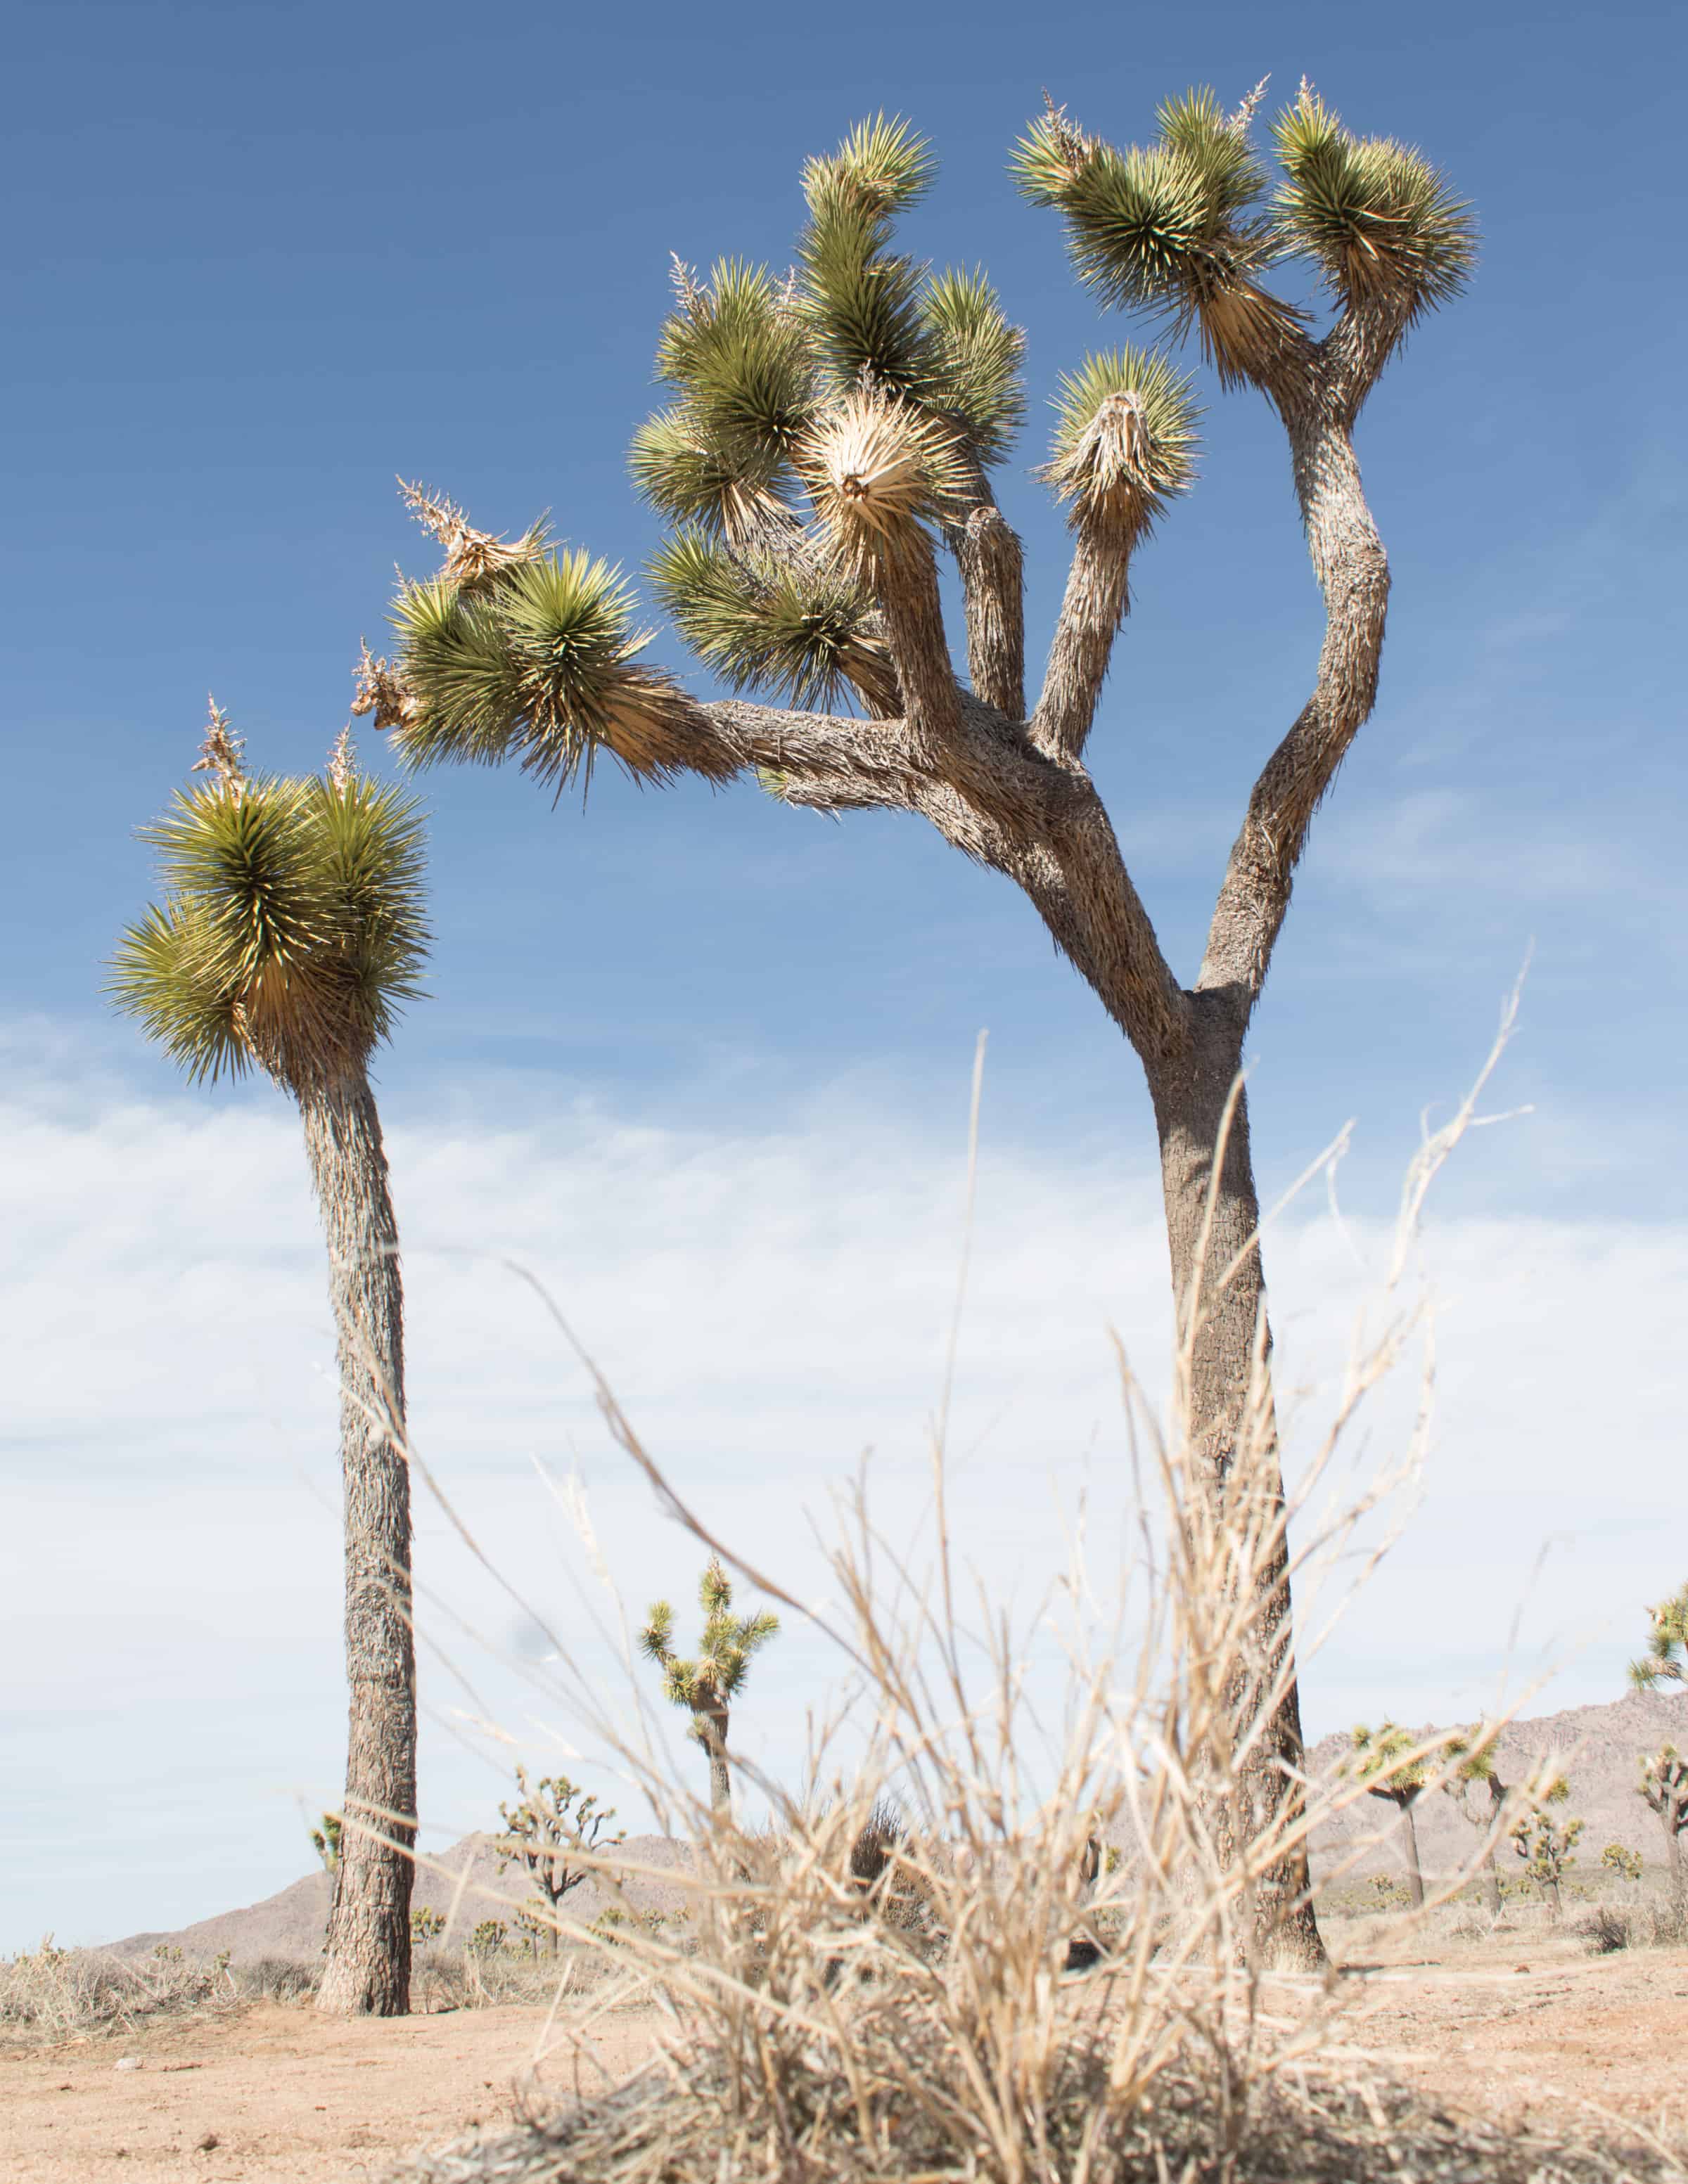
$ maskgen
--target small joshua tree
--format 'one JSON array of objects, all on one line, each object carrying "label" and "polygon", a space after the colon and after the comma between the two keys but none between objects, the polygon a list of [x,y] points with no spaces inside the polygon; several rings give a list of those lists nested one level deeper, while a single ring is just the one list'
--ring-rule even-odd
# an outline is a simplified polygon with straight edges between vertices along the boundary
[{"label": "small joshua tree", "polygon": [[424,1943],[436,1939],[444,1933],[447,1924],[446,1915],[436,1908],[424,1906],[413,1906],[411,1912],[411,1927],[413,1943]]},{"label": "small joshua tree", "polygon": [[699,1653],[695,1659],[679,1658],[673,1650],[674,1613],[668,1602],[654,1602],[640,1638],[642,1651],[663,1673],[665,1696],[692,1714],[692,1733],[705,1751],[709,1761],[712,1808],[719,1814],[730,1809],[731,1789],[727,1747],[730,1702],[742,1688],[752,1657],[779,1630],[778,1619],[770,1611],[740,1618],[732,1614],[732,1585],[718,1560],[712,1557],[700,1580],[699,1598],[705,1618]]},{"label": "small joshua tree", "polygon": [[1599,1863],[1602,1870],[1611,1873],[1616,1879],[1633,1884],[1639,1884],[1644,1868],[1642,1855],[1614,1840],[1603,1847]]},{"label": "small joshua tree", "polygon": [[[1276,171],[1252,139],[1263,83],[1230,111],[1206,88],[1165,101],[1147,144],[1120,148],[1050,106],[1014,148],[1019,189],[1062,221],[1074,270],[1100,304],[1160,323],[1169,348],[1125,344],[1084,357],[1063,379],[1043,482],[1069,512],[1073,548],[1041,688],[1027,688],[1023,549],[993,488],[1024,415],[1024,339],[981,270],[931,271],[896,248],[896,223],[936,179],[931,148],[907,125],[880,116],[802,170],[806,214],[789,276],[724,258],[701,280],[679,265],[655,365],[671,400],[633,439],[634,484],[670,527],[650,571],[653,592],[700,666],[746,696],[699,698],[644,657],[635,597],[617,570],[534,529],[511,543],[473,528],[450,503],[414,491],[411,505],[446,549],[440,574],[400,590],[393,665],[366,660],[358,702],[416,764],[515,762],[544,787],[562,785],[607,753],[640,780],[752,778],[784,805],[835,816],[869,809],[911,814],[1016,887],[1143,1069],[1157,1126],[1178,1342],[1180,1412],[1199,1479],[1188,1528],[1235,1551],[1225,1584],[1253,1624],[1250,1666],[1226,1702],[1242,1810],[1287,1848],[1255,1878],[1258,1945],[1277,1961],[1322,1963],[1296,1818],[1305,1794],[1283,1502],[1270,1396],[1258,1201],[1240,1065],[1315,816],[1375,702],[1390,577],[1353,446],[1359,416],[1411,331],[1462,291],[1476,259],[1472,215],[1425,157],[1393,138],[1356,136],[1305,81],[1272,125]],[[1222,388],[1258,390],[1286,431],[1300,518],[1325,604],[1325,632],[1311,693],[1257,772],[1216,900],[1200,966],[1185,984],[1164,952],[1088,763],[1137,557],[1194,479],[1197,403],[1172,349],[1193,334]],[[947,629],[937,556],[953,558],[965,621],[965,676]],[[1227,1861],[1239,1847],[1219,1820],[1215,1840]]]},{"label": "small joshua tree", "polygon": [[[1459,1740],[1462,1749],[1456,1767],[1441,1785],[1468,1825],[1487,1832],[1494,1828],[1509,1793],[1498,1772],[1493,1748],[1494,1732],[1483,1724],[1474,1724]],[[1492,1917],[1498,1918],[1502,1908],[1502,1890],[1495,1858],[1496,1844],[1490,1842],[1480,1862],[1486,1904]]]},{"label": "small joshua tree", "polygon": [[330,1258],[330,1290],[338,1334],[345,1563],[345,1652],[349,1692],[345,1801],[332,1837],[325,1820],[321,1852],[335,1879],[318,2007],[337,2014],[404,2014],[409,2008],[410,1908],[416,1805],[416,1701],[411,1606],[409,1470],[404,1451],[402,1293],[387,1163],[367,1065],[405,1000],[416,996],[426,950],[422,831],[416,801],[361,775],[343,733],[323,776],[302,780],[249,775],[226,716],[215,706],[196,771],[209,776],[142,835],[158,850],[164,900],[123,934],[112,962],[111,996],[196,1082],[261,1069],[297,1105]]},{"label": "small joshua tree", "polygon": [[[506,1832],[495,1846],[500,1870],[514,1862],[524,1866],[543,1908],[551,1953],[556,1955],[562,1938],[555,1914],[567,1895],[592,1876],[591,1854],[598,1849],[604,1829],[616,1817],[612,1808],[599,1809],[596,1801],[565,1776],[545,1777],[531,1786],[523,1767],[516,1769],[519,1798],[516,1805],[500,1804]],[[604,1849],[624,1841],[624,1830],[602,1840]]]},{"label": "small joshua tree", "polygon": [[339,1862],[342,1823],[338,1814],[323,1813],[321,1828],[310,1830],[310,1839],[326,1870],[332,1875],[336,1872]]},{"label": "small joshua tree", "polygon": [[1528,1791],[1535,1808],[1515,1820],[1509,1832],[1515,1852],[1523,1861],[1524,1869],[1550,1907],[1551,1916],[1556,1924],[1562,1913],[1562,1886],[1570,1867],[1575,1864],[1574,1848],[1584,1830],[1585,1823],[1578,1818],[1557,1819],[1552,1810],[1568,1800],[1569,1785],[1566,1777],[1556,1774]]},{"label": "small joshua tree", "polygon": [[471,1934],[467,1946],[472,1953],[479,1956],[495,1955],[504,1947],[509,1929],[506,1922],[493,1919],[479,1921]]},{"label": "small joshua tree", "polygon": [[1688,1682],[1688,1585],[1685,1585],[1677,1594],[1662,1603],[1645,1609],[1649,1621],[1648,1651],[1643,1658],[1631,1663],[1628,1673],[1632,1684],[1639,1690],[1652,1691],[1662,1682]]},{"label": "small joshua tree", "polygon": [[1642,1757],[1637,1791],[1659,1819],[1665,1834],[1669,1887],[1673,1903],[1684,1905],[1685,1885],[1682,1836],[1688,1828],[1688,1763],[1668,1742],[1652,1755]]},{"label": "small joshua tree", "polygon": [[1445,1739],[1439,1751],[1421,1752],[1421,1741],[1410,1731],[1386,1719],[1378,1730],[1358,1724],[1351,1733],[1350,1771],[1371,1795],[1394,1805],[1400,1814],[1406,1850],[1408,1897],[1411,1908],[1423,1909],[1424,1892],[1414,1812],[1419,1798],[1441,1773],[1445,1759],[1465,1749],[1463,1738]]}]

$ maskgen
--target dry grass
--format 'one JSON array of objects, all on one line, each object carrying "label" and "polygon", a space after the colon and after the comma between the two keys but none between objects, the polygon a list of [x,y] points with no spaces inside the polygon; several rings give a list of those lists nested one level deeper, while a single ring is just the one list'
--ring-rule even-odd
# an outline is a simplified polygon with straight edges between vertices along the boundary
[{"label": "dry grass", "polygon": [[[754,1834],[713,1815],[670,1776],[636,1730],[641,1701],[589,1713],[590,1687],[556,1632],[555,1705],[573,1705],[583,1734],[696,1849],[690,1867],[662,1875],[687,1892],[688,1943],[630,1923],[613,1947],[560,1914],[559,1930],[612,1959],[605,2000],[657,2000],[671,2018],[662,2060],[599,2101],[432,2154],[403,2173],[418,2184],[718,2184],[748,2176],[810,2184],[1109,2184],[1109,2180],[1566,2179],[1681,2174],[1657,2146],[1629,2157],[1483,2131],[1384,2082],[1320,2066],[1346,2003],[1339,1981],[1274,1973],[1274,1884],[1323,1822],[1367,1797],[1353,1778],[1283,1779],[1274,1810],[1247,1808],[1288,1675],[1266,1593],[1288,1548],[1305,1659],[1320,1570],[1374,1562],[1376,1518],[1416,1482],[1417,1441],[1358,1487],[1334,1490],[1334,1461],[1417,1330],[1419,1312],[1405,1290],[1428,1185],[1473,1117],[1469,1099],[1409,1173],[1396,1248],[1372,1333],[1358,1332],[1344,1385],[1286,1511],[1263,1340],[1236,1457],[1219,1490],[1177,1427],[1194,1344],[1193,1313],[1175,1376],[1174,1427],[1160,1434],[1124,1375],[1144,1473],[1158,1485],[1161,1520],[1147,1519],[1129,1618],[1102,1617],[1080,1552],[1029,1627],[1015,1631],[985,1602],[975,1630],[962,1621],[941,1420],[934,1441],[935,1563],[912,1568],[858,1496],[830,1561],[837,1615],[810,1610],[713,1535],[676,1496],[589,1359],[608,1428],[673,1517],[756,1589],[814,1622],[836,1645],[851,1696],[815,1728],[809,1777],[796,1789],[756,1778],[773,1823]],[[1428,1903],[1439,1916],[1502,1836],[1508,1809]],[[1432,1790],[1457,1762],[1436,1739],[1424,1749]],[[1088,1847],[1100,1841],[1121,1854],[1093,1880]],[[1053,1660],[1060,1662],[1059,1721],[1047,1702]],[[439,1492],[414,1448],[413,1472]],[[591,1862],[614,1884],[614,1856]]]},{"label": "dry grass", "polygon": [[0,1961],[0,2025],[13,2039],[48,2043],[83,2033],[131,2031],[145,2021],[208,2009],[227,2008],[237,2000],[237,1984],[226,1967],[184,1960],[177,1952],[134,1960],[121,1959],[99,1950],[59,1948],[48,1936],[36,1950]]}]

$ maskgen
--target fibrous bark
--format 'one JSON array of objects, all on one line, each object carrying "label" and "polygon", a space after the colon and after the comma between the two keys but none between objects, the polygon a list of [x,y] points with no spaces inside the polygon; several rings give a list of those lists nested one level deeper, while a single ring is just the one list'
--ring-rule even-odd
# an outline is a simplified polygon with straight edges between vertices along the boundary
[{"label": "fibrous bark", "polygon": [[415,1669],[411,1619],[410,1476],[403,1445],[402,1294],[396,1235],[378,1115],[362,1071],[300,1097],[308,1155],[329,1251],[338,1358],[345,1550],[345,1651],[349,1703],[344,1821],[318,2008],[337,2014],[401,2015],[408,2012],[416,1802]]}]

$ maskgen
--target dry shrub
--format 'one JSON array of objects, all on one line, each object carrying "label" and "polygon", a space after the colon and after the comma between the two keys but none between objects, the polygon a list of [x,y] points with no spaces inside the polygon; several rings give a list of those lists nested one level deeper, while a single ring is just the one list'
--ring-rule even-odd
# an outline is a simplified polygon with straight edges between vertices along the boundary
[{"label": "dry shrub", "polygon": [[[1314,1783],[1281,1770],[1269,1810],[1258,1808],[1259,1760],[1289,1674],[1269,1596],[1286,1560],[1301,1598],[1304,1659],[1314,1573],[1344,1557],[1367,1565],[1355,1534],[1415,1478],[1417,1452],[1316,1508],[1366,1400],[1400,1357],[1416,1313],[1395,1302],[1428,1182],[1472,1117],[1468,1100],[1410,1176],[1381,1332],[1357,1342],[1333,1418],[1302,1470],[1289,1536],[1262,1339],[1237,1447],[1221,1485],[1181,1432],[1155,1433],[1127,1376],[1125,1398],[1165,1514],[1146,1529],[1129,1645],[1098,1623],[1079,1558],[1026,1630],[990,1613],[970,1632],[958,1613],[941,1425],[933,1453],[936,1547],[931,1570],[909,1568],[858,1493],[830,1559],[835,1624],[734,1553],[680,1502],[600,1377],[597,1393],[611,1431],[674,1517],[754,1587],[818,1623],[853,1678],[854,1698],[817,1728],[809,1779],[796,1791],[753,1775],[774,1815],[760,1833],[710,1814],[606,1707],[584,1724],[694,1851],[690,1866],[660,1875],[688,1894],[690,1947],[634,1920],[616,1936],[614,1997],[661,1999],[670,2015],[661,2059],[602,2099],[433,2153],[404,2172],[413,2184],[701,2184],[756,2176],[788,2184],[1109,2184],[1112,2179],[1572,2179],[1613,2174],[1604,2157],[1453,2121],[1422,2100],[1367,2076],[1347,2051],[1340,2081],[1316,2063],[1343,1999],[1337,1981],[1273,1974],[1277,1927],[1297,1908],[1273,1892],[1317,1826],[1367,1796],[1350,1775]],[[557,1701],[591,1688],[551,1629]],[[1498,1822],[1428,1906],[1445,1906],[1495,1844]],[[1458,1762],[1434,1740],[1424,1750],[1434,1789]],[[1174,1388],[1177,1418],[1194,1344],[1187,1329]],[[637,1870],[607,1857],[596,1868],[623,1886]],[[560,1914],[559,1930],[588,1947],[595,1936]],[[1048,1687],[1061,1682],[1059,1728],[1051,1727]]]},{"label": "dry shrub", "polygon": [[128,2030],[159,2017],[230,2005],[235,1988],[224,1967],[182,1959],[178,1953],[128,1960],[100,1950],[59,1948],[48,1935],[36,1950],[0,1961],[0,2023],[11,2036],[51,2042],[81,2033]]}]

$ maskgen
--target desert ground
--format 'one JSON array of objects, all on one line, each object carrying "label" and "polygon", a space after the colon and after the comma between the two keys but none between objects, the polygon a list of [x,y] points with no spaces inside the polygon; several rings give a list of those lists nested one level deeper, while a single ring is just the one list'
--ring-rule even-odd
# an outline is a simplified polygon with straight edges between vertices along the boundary
[{"label": "desert ground", "polygon": [[[381,2021],[324,2020],[307,2005],[251,2002],[124,2031],[5,2051],[6,2119],[0,2173],[8,2184],[324,2184],[327,2179],[379,2177],[412,2149],[507,2120],[522,2103],[551,2103],[601,2089],[646,2059],[674,2024],[646,2001],[616,2003],[601,1992],[545,2008],[510,2005]],[[1595,1958],[1572,1932],[1503,1931],[1480,1942],[1410,1942],[1379,1949],[1359,1922],[1332,1922],[1347,2014],[1341,2042],[1353,2064],[1406,2079],[1433,2093],[1445,2109],[1511,2125],[1676,2138],[1687,2121],[1679,2069],[1688,2028],[1688,1949],[1639,1949]],[[1305,2002],[1308,1985],[1288,1981],[1269,2003]]]}]

